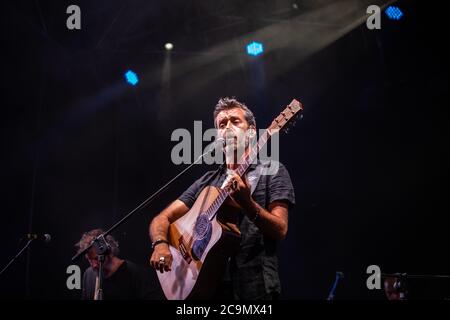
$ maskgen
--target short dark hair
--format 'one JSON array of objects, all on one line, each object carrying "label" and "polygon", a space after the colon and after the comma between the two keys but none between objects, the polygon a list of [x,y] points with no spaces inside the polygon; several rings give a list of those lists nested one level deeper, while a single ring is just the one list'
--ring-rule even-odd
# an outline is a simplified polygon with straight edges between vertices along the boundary
[{"label": "short dark hair", "polygon": [[[93,239],[105,232],[101,229],[93,229],[93,230],[83,233],[81,238],[75,245],[76,249],[78,253],[82,251],[89,246]],[[119,244],[118,241],[116,241],[112,235],[107,235],[106,237],[106,241],[107,241],[111,248],[111,252],[114,256],[118,256],[120,252],[119,248]]]},{"label": "short dark hair", "polygon": [[249,126],[254,126],[252,127],[256,128],[256,121],[254,116],[252,112],[245,104],[240,102],[236,99],[234,98],[224,97],[220,99],[215,107],[213,114],[214,120],[214,125],[217,129],[216,118],[217,116],[221,111],[230,109],[235,108],[239,108],[243,110],[245,118]]}]

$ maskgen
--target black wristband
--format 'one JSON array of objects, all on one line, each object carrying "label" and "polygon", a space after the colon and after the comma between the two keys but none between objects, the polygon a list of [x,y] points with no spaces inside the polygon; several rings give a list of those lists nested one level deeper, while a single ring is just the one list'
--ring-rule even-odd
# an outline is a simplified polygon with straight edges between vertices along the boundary
[{"label": "black wristband", "polygon": [[155,241],[152,244],[152,249],[153,249],[159,244],[164,243],[168,244],[170,243],[166,240],[163,239],[159,239]]}]

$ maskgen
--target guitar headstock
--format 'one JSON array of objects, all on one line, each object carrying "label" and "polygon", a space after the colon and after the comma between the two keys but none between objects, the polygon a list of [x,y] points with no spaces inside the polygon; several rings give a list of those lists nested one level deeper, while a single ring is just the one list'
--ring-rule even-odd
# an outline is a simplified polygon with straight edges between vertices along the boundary
[{"label": "guitar headstock", "polygon": [[288,131],[290,126],[294,126],[296,121],[303,111],[303,104],[295,99],[293,99],[291,103],[275,118],[267,130],[269,133],[271,135],[281,130]]}]

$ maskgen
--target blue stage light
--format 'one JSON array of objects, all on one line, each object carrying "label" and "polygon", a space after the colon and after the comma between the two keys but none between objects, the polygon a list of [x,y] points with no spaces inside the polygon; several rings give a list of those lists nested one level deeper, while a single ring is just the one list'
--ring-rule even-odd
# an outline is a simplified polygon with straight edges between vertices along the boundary
[{"label": "blue stage light", "polygon": [[139,80],[136,73],[131,70],[128,70],[125,74],[125,78],[128,83],[134,86],[139,82]]},{"label": "blue stage light", "polygon": [[257,42],[253,42],[247,45],[247,54],[254,56],[256,56],[261,54],[264,52],[264,48],[262,43]]},{"label": "blue stage light", "polygon": [[399,19],[403,16],[403,12],[398,7],[394,6],[389,6],[385,11],[386,15],[392,20],[401,20]]}]

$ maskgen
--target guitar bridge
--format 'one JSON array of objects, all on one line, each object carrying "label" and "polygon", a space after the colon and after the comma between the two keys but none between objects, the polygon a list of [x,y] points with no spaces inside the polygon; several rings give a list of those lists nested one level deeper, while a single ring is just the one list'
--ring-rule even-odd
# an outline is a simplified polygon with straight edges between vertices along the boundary
[{"label": "guitar bridge", "polygon": [[184,242],[183,235],[179,240],[179,250],[182,256],[188,264],[192,261],[192,258],[188,252],[188,251]]}]

